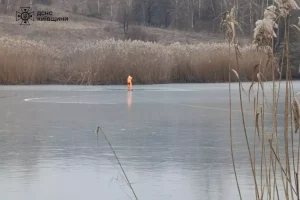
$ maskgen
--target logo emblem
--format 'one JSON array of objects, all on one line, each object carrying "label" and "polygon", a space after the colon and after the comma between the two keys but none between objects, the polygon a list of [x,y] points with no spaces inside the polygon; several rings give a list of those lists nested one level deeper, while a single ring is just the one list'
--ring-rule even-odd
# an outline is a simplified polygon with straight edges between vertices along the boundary
[{"label": "logo emblem", "polygon": [[20,7],[20,12],[16,11],[16,21],[17,21],[21,20],[21,24],[19,25],[30,25],[29,20],[34,20],[33,15],[34,17],[34,11],[30,12],[31,7]]}]

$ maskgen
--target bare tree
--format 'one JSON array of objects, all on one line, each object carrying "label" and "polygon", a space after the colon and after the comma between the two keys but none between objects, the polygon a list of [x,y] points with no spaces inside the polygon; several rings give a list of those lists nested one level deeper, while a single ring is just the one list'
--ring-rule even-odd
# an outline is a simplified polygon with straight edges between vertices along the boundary
[{"label": "bare tree", "polygon": [[[196,0],[187,0],[188,9],[188,13],[190,13],[190,17],[191,23],[190,21],[191,29],[194,29],[195,25],[194,27],[194,17],[195,9],[197,2]],[[201,0],[198,0],[198,4],[200,1]]]},{"label": "bare tree", "polygon": [[109,0],[110,14],[110,21],[113,21],[114,15],[114,11],[113,13],[114,9],[114,6],[116,2],[114,1],[116,0]]},{"label": "bare tree", "polygon": [[151,25],[152,23],[152,19],[156,11],[156,1],[154,0],[140,0],[142,5],[141,8],[142,6],[143,19],[143,23],[146,24]]},{"label": "bare tree", "polygon": [[183,5],[183,1],[179,0],[169,0],[170,2],[171,9],[170,10],[170,14],[172,18],[173,24],[174,22],[177,29],[178,29],[179,25],[179,17],[181,13],[179,12],[181,12],[181,8]]},{"label": "bare tree", "polygon": [[202,0],[198,0],[198,9],[199,21],[201,18],[201,12]]},{"label": "bare tree", "polygon": [[11,9],[13,2],[12,1],[14,0],[7,0],[6,5],[6,10],[8,13]]},{"label": "bare tree", "polygon": [[249,19],[250,23],[250,30],[253,30],[253,5],[252,1],[254,0],[250,0],[250,4],[249,2],[250,8],[249,10],[250,14],[249,12],[250,18],[249,16],[250,21]]},{"label": "bare tree", "polygon": [[121,23],[122,23],[124,35],[126,36],[128,32],[130,17],[131,19],[132,4],[132,0],[119,0],[118,5],[118,15],[117,20]]},{"label": "bare tree", "polygon": [[104,4],[104,0],[97,0],[97,11],[98,15],[101,15],[101,8],[102,8]]}]

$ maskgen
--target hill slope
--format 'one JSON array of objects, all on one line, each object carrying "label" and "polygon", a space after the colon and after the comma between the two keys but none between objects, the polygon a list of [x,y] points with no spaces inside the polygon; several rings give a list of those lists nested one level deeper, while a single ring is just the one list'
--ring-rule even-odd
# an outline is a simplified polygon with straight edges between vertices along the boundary
[{"label": "hill slope", "polygon": [[[63,44],[69,44],[93,40],[99,40],[111,38],[120,39],[125,39],[124,36],[122,26],[116,22],[107,21],[89,17],[83,15],[70,13],[60,9],[41,5],[36,5],[36,10],[52,10],[55,16],[61,16],[70,18],[68,22],[42,22],[36,21],[32,22],[30,26],[20,26],[16,20],[14,15],[0,15],[0,34],[3,36],[28,39],[33,40],[42,40],[47,43],[56,44],[60,46]],[[176,42],[193,44],[200,43],[220,42],[224,41],[221,34],[202,33],[190,32],[184,32],[173,30],[136,26],[130,26],[128,39],[133,39],[152,40],[164,44],[170,44]],[[246,43],[251,42],[246,40],[242,40]]]}]

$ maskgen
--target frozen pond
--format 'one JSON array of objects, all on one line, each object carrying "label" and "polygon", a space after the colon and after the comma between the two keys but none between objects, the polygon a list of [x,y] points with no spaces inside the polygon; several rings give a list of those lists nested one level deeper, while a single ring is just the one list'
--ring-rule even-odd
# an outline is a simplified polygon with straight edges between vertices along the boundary
[{"label": "frozen pond", "polygon": [[[140,200],[183,200],[196,200],[200,199],[213,200],[230,200],[239,199],[235,182],[230,154],[229,135],[228,84],[173,84],[169,85],[134,86],[130,94],[125,86],[0,86],[0,93],[0,128],[0,199],[11,200],[84,200],[102,199],[109,200],[119,200],[134,199],[110,148],[101,134],[98,141],[94,133],[98,125],[103,129],[119,157],[137,195]],[[254,199],[253,181],[241,120],[238,92],[238,84],[233,84],[233,116],[234,146],[240,183],[244,199]],[[245,96],[244,101],[246,110],[247,128],[250,135],[254,132],[251,121],[253,117],[250,104]],[[282,129],[283,121],[282,110],[283,106],[280,100],[279,119],[279,130]],[[266,113],[265,128],[272,127],[271,115]],[[295,83],[294,87],[296,92],[300,91],[300,84]],[[245,91],[250,87],[246,83]],[[271,102],[270,92],[267,97]]]}]

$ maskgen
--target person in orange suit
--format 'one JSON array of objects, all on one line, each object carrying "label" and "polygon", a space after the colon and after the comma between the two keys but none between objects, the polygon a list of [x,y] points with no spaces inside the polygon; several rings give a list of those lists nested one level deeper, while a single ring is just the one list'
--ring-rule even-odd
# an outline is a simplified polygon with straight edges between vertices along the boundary
[{"label": "person in orange suit", "polygon": [[127,81],[128,91],[132,91],[132,77],[129,75],[127,79]]}]

